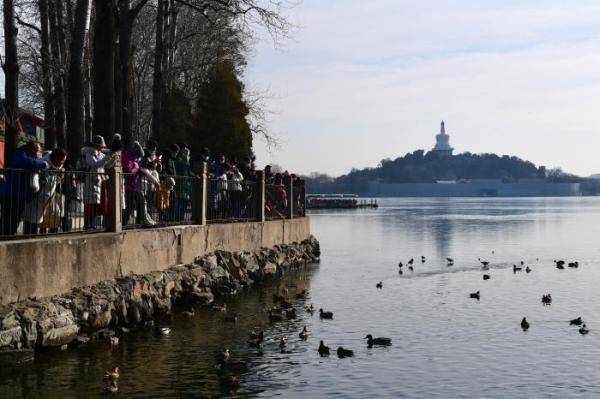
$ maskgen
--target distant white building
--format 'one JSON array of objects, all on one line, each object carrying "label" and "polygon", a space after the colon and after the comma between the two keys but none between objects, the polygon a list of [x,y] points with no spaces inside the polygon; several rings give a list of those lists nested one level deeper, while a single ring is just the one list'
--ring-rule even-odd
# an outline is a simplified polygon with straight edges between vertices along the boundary
[{"label": "distant white building", "polygon": [[440,133],[436,135],[436,144],[432,151],[436,152],[442,156],[452,156],[453,150],[449,143],[449,135],[446,134],[445,129],[445,124],[442,120],[440,129]]}]

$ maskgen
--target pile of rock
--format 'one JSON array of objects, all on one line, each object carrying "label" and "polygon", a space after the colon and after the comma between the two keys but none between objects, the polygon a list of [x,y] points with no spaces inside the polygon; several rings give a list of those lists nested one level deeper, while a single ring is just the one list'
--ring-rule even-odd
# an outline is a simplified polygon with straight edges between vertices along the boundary
[{"label": "pile of rock", "polygon": [[63,295],[40,299],[34,298],[0,307],[0,366],[20,364],[32,360],[34,352],[50,348],[65,348],[68,344],[77,342],[82,343],[97,337],[112,336],[116,329],[148,322],[171,313],[174,306],[205,306],[211,304],[215,297],[234,294],[240,289],[281,274],[287,270],[318,261],[320,254],[319,242],[312,236],[303,242],[277,246],[255,252],[230,252],[220,251],[197,258],[192,264],[178,265],[165,270],[144,275],[125,276],[86,287],[76,288]]}]

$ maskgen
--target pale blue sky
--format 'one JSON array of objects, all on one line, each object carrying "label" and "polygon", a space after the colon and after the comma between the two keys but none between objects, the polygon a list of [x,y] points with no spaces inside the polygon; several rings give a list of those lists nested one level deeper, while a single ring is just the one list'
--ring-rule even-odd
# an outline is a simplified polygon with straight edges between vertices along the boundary
[{"label": "pale blue sky", "polygon": [[271,128],[278,134],[283,145],[269,153],[261,141],[254,144],[260,165],[273,162],[302,173],[320,171],[338,175],[357,167],[375,166],[384,157],[394,158],[417,149],[430,149],[443,118],[456,151],[487,152],[516,155],[548,167],[560,166],[567,171],[583,175],[600,172],[600,5],[600,1],[574,0],[513,1],[509,0],[305,0],[287,13],[291,21],[299,26],[293,37],[277,49],[267,39],[258,43],[247,72],[248,85],[254,89],[268,88],[274,95],[267,105],[278,112],[272,118]]}]

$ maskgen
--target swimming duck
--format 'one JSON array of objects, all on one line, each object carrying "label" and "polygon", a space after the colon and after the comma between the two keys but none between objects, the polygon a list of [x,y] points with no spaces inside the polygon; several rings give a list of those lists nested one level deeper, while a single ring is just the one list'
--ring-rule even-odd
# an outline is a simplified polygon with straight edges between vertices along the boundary
[{"label": "swimming duck", "polygon": [[424,263],[426,262],[426,260],[425,256],[421,256],[421,262]]},{"label": "swimming duck", "polygon": [[304,339],[302,340],[307,340],[309,336],[309,332],[306,326],[304,326],[302,331],[299,334],[299,338]]},{"label": "swimming duck", "polygon": [[110,338],[110,344],[112,348],[116,348],[119,344],[119,338],[115,336],[111,337]]},{"label": "swimming duck", "polygon": [[321,340],[319,346],[318,351],[321,357],[325,357],[330,355],[330,350],[328,346],[324,344],[324,342],[325,341]]},{"label": "swimming duck", "polygon": [[546,294],[542,296],[542,303],[546,305],[547,305],[551,304],[552,300],[551,294]]},{"label": "swimming duck", "polygon": [[339,358],[352,357],[354,356],[354,352],[352,350],[346,349],[342,347],[338,347],[337,350],[337,355]]},{"label": "swimming duck", "polygon": [[279,312],[278,312],[271,310],[269,313],[269,321],[272,322],[278,322],[283,321],[283,315]]},{"label": "swimming duck", "polygon": [[520,261],[520,265],[523,266],[524,266],[524,261]]},{"label": "swimming duck", "polygon": [[401,268],[403,267],[403,263],[401,262],[399,262],[398,267]]},{"label": "swimming duck", "polygon": [[412,265],[414,263],[414,259],[412,257],[407,263],[409,264],[407,265]]},{"label": "swimming duck", "polygon": [[215,304],[213,304],[211,308],[212,308],[212,310],[219,312],[226,312],[227,310],[227,305],[225,304],[221,305]]},{"label": "swimming duck", "polygon": [[222,388],[234,389],[239,388],[240,384],[240,377],[231,375],[224,377],[220,379],[220,383]]},{"label": "swimming duck", "polygon": [[364,337],[368,340],[367,342],[369,347],[376,345],[379,346],[390,346],[391,344],[391,339],[389,338],[381,337],[375,338],[370,334],[369,334]]},{"label": "swimming duck", "polygon": [[414,271],[413,266],[409,266],[408,268],[411,272]]},{"label": "swimming duck", "polygon": [[119,389],[116,381],[112,380],[109,384],[104,387],[103,386],[102,393],[105,394],[112,394],[117,393]]},{"label": "swimming duck", "polygon": [[480,259],[479,257],[478,260],[482,265],[484,269],[487,269],[489,266],[489,261],[485,261]]},{"label": "swimming duck", "polygon": [[450,263],[454,263],[454,262],[453,258],[446,258],[447,262]]},{"label": "swimming duck", "polygon": [[488,280],[492,277],[488,274],[484,274],[483,276],[483,280]]},{"label": "swimming duck", "polygon": [[581,317],[578,317],[578,318],[570,320],[570,325],[577,325],[579,326],[583,324],[583,321]]},{"label": "swimming duck", "polygon": [[399,273],[399,275],[403,275],[403,272],[400,268]]},{"label": "swimming duck", "polygon": [[297,316],[296,309],[291,309],[287,311],[286,312],[286,318],[289,320],[295,319]]},{"label": "swimming duck", "polygon": [[247,341],[248,345],[251,347],[260,348],[264,340],[264,333],[261,328],[257,333],[256,331],[252,331],[249,335],[251,339]]},{"label": "swimming duck", "polygon": [[513,272],[521,271],[522,269],[522,267],[519,267],[515,265],[513,265]]},{"label": "swimming duck", "polygon": [[279,343],[279,347],[280,349],[284,349],[288,347],[288,341],[287,337],[281,337]]},{"label": "swimming duck", "polygon": [[319,315],[321,319],[333,319],[333,312],[325,312],[321,307],[319,310]]},{"label": "swimming duck", "polygon": [[532,270],[528,265],[525,270],[527,272],[525,273],[530,273]]},{"label": "swimming duck", "polygon": [[221,351],[217,352],[214,357],[216,362],[219,363],[226,361],[228,361],[230,357],[230,352],[228,348],[226,348]]},{"label": "swimming duck", "polygon": [[376,284],[376,288],[381,289],[383,288],[383,285],[381,281],[380,282]]},{"label": "swimming duck", "polygon": [[307,314],[308,313],[309,313],[313,314],[315,311],[316,310],[314,304],[311,303],[310,305],[306,307]]},{"label": "swimming duck", "polygon": [[472,293],[470,294],[470,298],[473,298],[479,300],[480,298],[480,291],[476,291],[478,292]]},{"label": "swimming duck", "polygon": [[579,264],[578,261],[574,261],[576,262],[570,262],[568,263],[568,267],[573,268],[578,268]]},{"label": "swimming duck", "polygon": [[116,380],[120,378],[120,372],[119,367],[115,366],[111,371],[106,371],[104,375],[104,377],[105,379]]},{"label": "swimming duck", "polygon": [[585,323],[584,323],[579,330],[579,333],[583,335],[588,334],[589,332],[589,328],[588,330]]},{"label": "swimming duck", "polygon": [[561,260],[557,261],[555,259],[554,263],[556,264],[556,268],[561,270],[565,268],[564,267],[565,261]]},{"label": "swimming duck", "polygon": [[219,364],[220,371],[223,372],[234,374],[243,373],[247,372],[249,369],[248,365],[246,362],[236,361],[238,362],[226,361],[221,361]]},{"label": "swimming duck", "polygon": [[248,334],[249,338],[254,339],[260,339],[264,338],[264,331],[259,327],[255,327],[254,329],[248,332]]},{"label": "swimming duck", "polygon": [[224,320],[225,322],[236,323],[237,321],[237,314],[233,313],[225,316]]},{"label": "swimming duck", "polygon": [[171,333],[171,329],[167,327],[161,327],[159,330],[162,335],[169,335]]},{"label": "swimming duck", "polygon": [[524,316],[521,322],[521,327],[523,330],[524,331],[528,330],[530,326],[529,322],[527,321],[525,317]]}]

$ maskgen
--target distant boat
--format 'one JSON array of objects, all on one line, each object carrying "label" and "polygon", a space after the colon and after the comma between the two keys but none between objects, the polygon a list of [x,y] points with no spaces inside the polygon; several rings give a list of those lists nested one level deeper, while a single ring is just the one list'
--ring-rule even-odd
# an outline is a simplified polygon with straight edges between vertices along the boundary
[{"label": "distant boat", "polygon": [[355,194],[310,194],[306,196],[306,209],[348,209],[371,208],[378,208],[377,200],[371,199],[369,200],[365,199],[361,199]]}]

